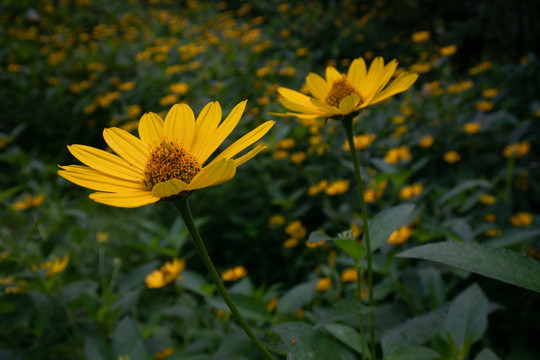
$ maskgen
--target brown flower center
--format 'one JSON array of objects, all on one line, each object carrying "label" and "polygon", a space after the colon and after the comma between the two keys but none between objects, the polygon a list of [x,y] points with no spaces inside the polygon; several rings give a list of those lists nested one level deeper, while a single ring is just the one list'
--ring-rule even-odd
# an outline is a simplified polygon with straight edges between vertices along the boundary
[{"label": "brown flower center", "polygon": [[144,181],[145,185],[151,188],[156,184],[173,179],[179,179],[187,183],[189,183],[201,169],[195,157],[176,142],[164,142],[152,152],[146,164],[146,168],[144,174]]},{"label": "brown flower center", "polygon": [[355,94],[361,98],[359,91],[352,85],[350,83],[346,78],[345,74],[342,74],[342,78],[334,82],[325,100],[326,103],[331,106],[339,107],[340,102],[345,98],[350,95]]}]

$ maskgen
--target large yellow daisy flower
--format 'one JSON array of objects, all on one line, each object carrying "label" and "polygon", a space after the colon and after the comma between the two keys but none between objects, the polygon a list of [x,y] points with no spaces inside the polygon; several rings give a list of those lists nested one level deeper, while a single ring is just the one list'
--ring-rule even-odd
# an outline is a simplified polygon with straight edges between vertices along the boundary
[{"label": "large yellow daisy flower", "polygon": [[386,99],[411,87],[418,77],[417,73],[403,72],[392,81],[390,81],[396,70],[398,62],[394,59],[385,65],[381,56],[374,59],[368,70],[364,60],[361,56],[352,62],[346,74],[341,74],[332,66],[326,67],[326,80],[314,73],[310,73],[305,80],[309,91],[313,97],[307,96],[299,92],[282,87],[278,88],[282,105],[293,112],[288,112],[282,115],[309,119],[321,117],[334,118],[357,113],[362,109]]},{"label": "large yellow daisy flower", "polygon": [[185,104],[174,105],[163,121],[157,114],[149,113],[143,115],[138,126],[139,138],[119,128],[108,128],[103,131],[104,140],[117,155],[84,145],[74,145],[68,146],[69,151],[86,166],[74,165],[60,166],[59,175],[76,184],[97,191],[89,196],[96,202],[119,207],[137,207],[157,202],[161,199],[203,188],[217,185],[227,181],[234,177],[237,167],[257,155],[265,146],[259,145],[243,155],[233,159],[239,153],[263,137],[273,125],[275,121],[267,121],[236,141],[205,165],[208,159],[222,143],[237,125],[244,111],[247,101],[243,101],[236,106],[221,124],[222,112],[219,102],[212,102],[206,105],[196,119],[190,107]]}]

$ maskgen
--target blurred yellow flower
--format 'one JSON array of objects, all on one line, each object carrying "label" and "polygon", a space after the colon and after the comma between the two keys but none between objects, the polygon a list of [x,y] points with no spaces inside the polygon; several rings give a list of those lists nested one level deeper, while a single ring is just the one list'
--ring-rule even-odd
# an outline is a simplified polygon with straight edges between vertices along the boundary
[{"label": "blurred yellow flower", "polygon": [[331,196],[338,195],[342,194],[349,190],[349,186],[350,180],[348,179],[341,179],[335,181],[331,183],[326,187],[325,192],[326,194]]},{"label": "blurred yellow flower", "polygon": [[492,64],[488,61],[483,61],[483,62],[474,67],[469,69],[469,74],[472,75],[477,75],[482,72],[486,71],[490,69]]},{"label": "blurred yellow flower", "polygon": [[496,199],[495,196],[488,194],[481,194],[479,198],[480,203],[484,204],[485,205],[490,205],[494,203],[495,203]]},{"label": "blurred yellow flower", "polygon": [[345,283],[346,282],[356,282],[358,278],[358,276],[356,268],[346,268],[348,269],[344,269],[341,274],[341,282]]},{"label": "blurred yellow flower", "polygon": [[398,245],[402,244],[408,240],[409,238],[413,233],[412,229],[410,227],[406,226],[401,226],[391,234],[387,242],[394,245]]},{"label": "blurred yellow flower", "polygon": [[406,200],[414,197],[419,195],[422,191],[423,189],[423,185],[418,183],[417,183],[404,187],[400,189],[399,198],[403,200]]},{"label": "blurred yellow flower", "polygon": [[400,161],[404,160],[406,161],[411,159],[412,157],[410,153],[410,149],[406,146],[398,146],[400,147],[389,149],[384,157],[384,161],[391,164],[396,164]]},{"label": "blurred yellow flower", "polygon": [[91,103],[89,104],[83,108],[83,112],[88,115],[94,113],[97,109],[98,108],[96,104],[95,103]]},{"label": "blurred yellow flower", "polygon": [[281,225],[285,224],[286,219],[285,218],[284,216],[280,214],[276,214],[276,215],[271,216],[268,221],[269,226],[273,229],[276,228]]},{"label": "blurred yellow flower", "polygon": [[307,233],[307,231],[300,220],[295,220],[287,225],[285,229],[285,233],[296,239],[301,239],[305,237]]},{"label": "blurred yellow flower", "polygon": [[169,86],[169,90],[173,93],[179,95],[183,95],[187,93],[189,88],[189,87],[186,83],[180,82],[178,83],[176,83]]},{"label": "blurred yellow flower", "polygon": [[481,127],[481,124],[478,122],[470,122],[463,125],[463,129],[466,133],[470,135],[478,133]]},{"label": "blurred yellow flower", "polygon": [[32,270],[47,269],[46,277],[49,277],[57,274],[63,271],[67,266],[69,262],[69,255],[65,254],[61,259],[57,257],[52,261],[48,261],[41,264],[37,266],[32,266]]},{"label": "blurred yellow flower", "polygon": [[276,146],[278,149],[282,149],[287,150],[293,148],[296,142],[293,138],[284,138],[277,143]]},{"label": "blurred yellow flower", "polygon": [[487,230],[484,233],[486,236],[493,237],[501,235],[502,231],[500,229],[492,228]]},{"label": "blurred yellow flower", "polygon": [[160,351],[155,354],[154,357],[155,360],[162,360],[170,356],[174,351],[175,350],[171,347],[169,347],[162,350]]},{"label": "blurred yellow flower", "polygon": [[445,153],[443,156],[444,161],[448,163],[454,163],[460,160],[461,158],[461,157],[457,152],[452,150]]},{"label": "blurred yellow flower", "polygon": [[423,31],[419,31],[411,35],[411,40],[416,43],[421,43],[426,41],[430,38],[431,34],[430,31],[424,30]]},{"label": "blurred yellow flower", "polygon": [[166,262],[159,270],[155,270],[146,277],[145,282],[148,288],[161,288],[178,279],[181,278],[180,273],[185,269],[185,263],[184,259],[173,259],[173,262]]},{"label": "blurred yellow flower", "polygon": [[479,110],[483,112],[488,112],[492,110],[494,106],[494,103],[491,101],[485,100],[481,100],[476,103],[476,108]]},{"label": "blurred yellow flower", "polygon": [[190,107],[185,104],[175,105],[169,112],[164,122],[156,113],[143,114],[138,127],[140,139],[119,128],[109,128],[104,130],[103,135],[107,143],[118,156],[102,150],[82,145],[68,146],[69,151],[86,166],[70,165],[60,167],[59,175],[76,184],[97,191],[89,196],[96,202],[119,207],[137,207],[157,202],[161,199],[220,184],[233,178],[236,172],[236,168],[252,158],[265,148],[262,144],[234,160],[233,157],[262,138],[273,125],[275,121],[267,121],[233,143],[204,166],[207,161],[238,124],[246,105],[246,100],[235,107],[220,125],[222,114],[219,103],[214,102],[207,104],[196,120]]},{"label": "blurred yellow flower", "polygon": [[368,70],[364,59],[360,57],[354,60],[349,67],[347,74],[340,73],[332,66],[326,67],[326,80],[314,73],[310,73],[305,80],[312,97],[307,96],[299,92],[281,87],[277,89],[280,95],[279,100],[284,107],[295,112],[287,112],[282,116],[296,116],[300,118],[335,117],[358,113],[362,109],[382,101],[398,93],[405,91],[411,87],[418,77],[416,73],[403,72],[392,81],[390,81],[397,68],[397,61],[393,60],[385,65],[382,57],[377,57],[371,64]]},{"label": "blurred yellow flower", "polygon": [[165,96],[161,98],[160,97],[159,104],[160,106],[164,106],[163,107],[172,105],[178,103],[179,99],[178,95],[174,94],[169,94]]},{"label": "blurred yellow flower", "polygon": [[519,158],[523,157],[530,151],[531,145],[529,141],[524,141],[520,142],[517,142],[509,145],[504,148],[503,155],[508,158],[512,156],[516,157],[514,158]]},{"label": "blurred yellow flower", "polygon": [[233,268],[228,269],[222,273],[222,279],[225,281],[236,281],[247,275],[247,271],[245,267],[241,265],[242,266],[237,266]]},{"label": "blurred yellow flower", "polygon": [[40,206],[43,202],[45,198],[45,194],[41,193],[35,196],[31,196],[27,194],[25,194],[23,199],[14,203],[13,202],[12,208],[17,211],[26,210],[36,207]]},{"label": "blurred yellow flower", "polygon": [[495,222],[496,220],[496,215],[492,213],[488,213],[484,215],[484,220],[487,222]]},{"label": "blurred yellow flower", "polygon": [[132,119],[137,117],[141,114],[142,110],[142,108],[137,104],[129,106],[126,112],[126,116],[128,119]]},{"label": "blurred yellow flower", "polygon": [[419,140],[419,146],[423,148],[428,148],[432,146],[434,142],[434,137],[430,135],[426,135]]},{"label": "blurred yellow flower", "polygon": [[279,150],[275,152],[274,152],[272,156],[274,159],[278,160],[282,160],[287,158],[289,154],[287,151],[283,150]]},{"label": "blurred yellow flower", "polygon": [[126,92],[127,91],[129,91],[135,88],[136,84],[136,83],[132,81],[133,82],[126,82],[118,85],[118,90]]},{"label": "blurred yellow flower", "polygon": [[329,183],[328,180],[324,179],[318,183],[309,187],[307,192],[309,196],[314,196],[322,192],[327,188]]},{"label": "blurred yellow flower", "polygon": [[449,46],[442,47],[440,50],[440,54],[443,56],[450,56],[455,54],[457,50],[457,46],[455,45],[447,45]]},{"label": "blurred yellow flower", "polygon": [[532,222],[533,219],[531,214],[527,212],[519,212],[512,216],[511,216],[509,220],[512,225],[516,227],[525,227],[529,226]]},{"label": "blurred yellow flower", "polygon": [[300,151],[301,152],[296,152],[292,154],[291,155],[291,161],[297,165],[300,165],[306,159],[306,155],[305,153]]},{"label": "blurred yellow flower", "polygon": [[269,312],[273,312],[277,307],[279,303],[279,299],[276,297],[274,298],[273,298],[269,301],[268,302],[266,307]]},{"label": "blurred yellow flower", "polygon": [[[375,134],[360,134],[362,135],[355,136],[353,137],[354,145],[356,150],[362,150],[368,147],[375,139]],[[345,141],[342,147],[344,151],[350,151],[350,147],[348,141]]]},{"label": "blurred yellow flower", "polygon": [[283,247],[288,248],[293,248],[297,246],[299,242],[300,241],[296,238],[289,238],[283,243]]},{"label": "blurred yellow flower", "polygon": [[427,63],[416,63],[412,65],[411,65],[410,69],[413,73],[414,72],[421,74],[429,72],[431,69],[431,64]]},{"label": "blurred yellow flower", "polygon": [[311,248],[316,248],[324,246],[325,242],[324,241],[320,241],[312,243],[309,242],[309,240],[306,240],[305,243],[306,247]]},{"label": "blurred yellow flower", "polygon": [[482,97],[489,99],[493,98],[497,96],[500,90],[496,88],[490,88],[482,90]]},{"label": "blurred yellow flower", "polygon": [[329,277],[322,277],[324,278],[319,278],[316,288],[316,290],[325,292],[329,290],[331,286],[331,278]]},{"label": "blurred yellow flower", "polygon": [[107,232],[98,232],[96,235],[96,239],[98,243],[105,243],[107,242],[109,237],[109,233]]},{"label": "blurred yellow flower", "polygon": [[468,80],[466,81],[462,81],[458,83],[448,84],[447,89],[448,93],[456,94],[459,93],[466,91],[472,88],[474,84],[472,81]]}]

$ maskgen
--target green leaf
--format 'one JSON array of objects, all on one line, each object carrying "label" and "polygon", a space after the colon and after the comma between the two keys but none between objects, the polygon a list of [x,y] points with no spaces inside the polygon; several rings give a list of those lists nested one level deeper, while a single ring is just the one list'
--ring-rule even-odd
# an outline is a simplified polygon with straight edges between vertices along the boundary
[{"label": "green leaf", "polygon": [[448,311],[448,315],[445,322],[445,328],[446,332],[450,337],[461,353],[468,351],[471,345],[480,339],[486,331],[488,323],[489,302],[485,295],[477,284],[473,284],[468,288],[457,296],[452,302]]},{"label": "green leaf", "polygon": [[500,360],[500,358],[495,355],[491,350],[486,348],[487,349],[483,349],[474,359],[475,360]]},{"label": "green leaf", "polygon": [[[265,304],[259,300],[247,295],[230,293],[230,296],[240,312],[246,319],[250,319],[260,321],[266,321],[270,320],[270,314],[266,308]],[[209,298],[207,300],[209,304],[217,309],[230,313],[230,310],[228,306],[225,302],[222,297],[215,297]]]},{"label": "green leaf", "polygon": [[361,304],[358,300],[351,298],[345,298],[340,300],[333,304],[332,308],[327,311],[316,324],[314,328],[316,329],[330,323],[341,320],[357,317],[360,315],[366,315],[372,312],[372,308],[366,306]]},{"label": "green leaf", "polygon": [[145,349],[137,324],[129,317],[124,317],[117,325],[112,334],[113,343],[113,347],[115,351],[116,358],[128,355],[130,360],[147,360],[148,356]]},{"label": "green leaf", "polygon": [[494,248],[473,243],[453,242],[440,242],[442,243],[428,244],[407,250],[397,255],[398,257],[422,259],[439,262],[472,272],[476,273],[535,291],[540,293],[540,264],[536,261],[528,257],[504,249]]},{"label": "green leaf", "polygon": [[[334,342],[332,338],[323,329],[313,329],[311,325],[300,322],[288,322],[276,325],[270,329],[281,337],[281,343],[273,346],[271,344],[269,347],[278,353],[287,354],[287,358],[306,360],[313,359],[333,359],[337,360],[346,359],[355,359],[350,353],[347,353],[346,348]],[[291,353],[294,357],[290,357]]]},{"label": "green leaf", "polygon": [[362,354],[361,341],[361,337],[359,333],[355,330],[349,326],[337,323],[333,323],[331,324],[327,324],[325,327],[332,335],[345,344],[353,349],[360,354]]},{"label": "green leaf", "polygon": [[364,247],[361,244],[354,240],[348,240],[336,239],[332,241],[343,250],[353,259],[356,261],[358,261],[364,257],[365,251]]},{"label": "green leaf", "polygon": [[89,336],[86,336],[84,343],[84,347],[83,352],[84,350],[85,359],[90,360],[106,360],[111,357],[107,353],[107,348],[103,341]]},{"label": "green leaf", "polygon": [[66,286],[62,290],[62,298],[65,303],[69,303],[75,300],[82,294],[87,294],[92,296],[95,295],[98,286],[97,282],[88,280],[84,280],[82,281],[74,282]]},{"label": "green leaf", "polygon": [[391,355],[382,359],[387,360],[428,360],[441,358],[439,354],[433,350],[429,348],[419,346],[411,347],[399,350]]},{"label": "green leaf", "polygon": [[461,183],[448,192],[443,196],[440,197],[437,201],[437,205],[440,206],[448,200],[465,191],[475,187],[491,188],[492,184],[485,180],[468,180]]},{"label": "green leaf", "polygon": [[411,221],[411,215],[415,207],[415,204],[404,204],[386,209],[374,216],[369,222],[369,226],[371,246],[371,252],[373,252],[386,243],[392,232],[399,228],[401,226]]},{"label": "green leaf", "polygon": [[448,310],[448,306],[445,306],[429,313],[423,314],[408,320],[402,324],[391,329],[384,333],[381,339],[382,350],[385,356],[396,353],[399,350],[404,349],[412,345],[421,345],[430,339],[443,325],[447,316]]},{"label": "green leaf", "polygon": [[295,286],[282,296],[279,300],[278,306],[276,310],[277,314],[296,314],[299,308],[308,303],[313,299],[318,281],[317,279],[313,279],[312,281]]},{"label": "green leaf", "polygon": [[515,230],[510,230],[502,235],[488,240],[484,244],[495,247],[504,247],[519,244],[526,241],[531,239],[540,235],[540,230],[529,230],[513,229]]},{"label": "green leaf", "polygon": [[314,231],[312,232],[311,232],[308,238],[308,242],[311,244],[312,244],[323,241],[322,242],[333,240],[334,239],[325,233],[320,231]]}]

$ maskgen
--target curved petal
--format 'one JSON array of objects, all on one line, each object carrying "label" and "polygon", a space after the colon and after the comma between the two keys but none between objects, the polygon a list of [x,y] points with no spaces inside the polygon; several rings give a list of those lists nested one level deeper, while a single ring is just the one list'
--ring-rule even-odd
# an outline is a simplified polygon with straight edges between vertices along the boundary
[{"label": "curved petal", "polygon": [[328,105],[316,99],[311,99],[312,104],[313,104],[319,108],[321,112],[324,112],[324,115],[329,116],[333,115],[340,114],[340,112],[338,108],[333,106]]},{"label": "curved petal", "polygon": [[365,98],[364,101],[369,104],[372,100],[387,84],[390,80],[394,73],[398,65],[397,60],[394,59],[384,67],[377,81],[377,85],[373,88],[369,94],[365,94]]},{"label": "curved petal", "polygon": [[147,192],[134,192],[116,193],[98,192],[90,194],[89,198],[99,203],[112,206],[127,208],[133,208],[155,203],[160,200],[160,198],[153,196],[150,192],[146,191]]},{"label": "curved petal", "polygon": [[381,92],[375,96],[371,102],[371,104],[374,104],[384,100],[398,93],[408,90],[414,83],[418,77],[418,73],[404,73],[399,75],[396,79],[391,82],[388,87]]},{"label": "curved petal", "polygon": [[342,75],[338,70],[331,66],[328,66],[326,69],[326,80],[330,86],[333,82],[342,78]]},{"label": "curved petal", "polygon": [[306,79],[306,83],[311,94],[316,98],[322,101],[326,98],[331,88],[331,85],[325,81],[322,77],[314,73],[310,73]]},{"label": "curved petal", "polygon": [[364,102],[369,104],[368,97],[370,101],[373,97],[373,92],[378,89],[379,80],[381,76],[384,69],[384,61],[382,57],[376,57],[372,62],[370,66],[367,74],[364,80],[358,89],[360,93],[364,98]]},{"label": "curved petal", "polygon": [[267,149],[267,147],[263,145],[258,145],[247,153],[236,159],[234,159],[236,167],[237,167],[248,161],[262,151],[266,149]]},{"label": "curved petal", "polygon": [[312,102],[313,98],[307,96],[299,92],[285,88],[278,88],[278,91],[281,96],[278,101],[285,107],[290,110],[308,114],[319,114],[320,117],[325,113],[319,107],[314,106]]},{"label": "curved petal", "polygon": [[205,148],[212,144],[213,140],[212,136],[218,126],[222,116],[222,112],[220,104],[217,102],[211,102],[205,106],[199,115],[195,123],[195,138],[190,151],[197,159],[201,165],[201,155],[204,155],[207,151]]},{"label": "curved petal", "polygon": [[158,146],[162,142],[163,125],[163,121],[157,114],[153,113],[145,113],[142,117],[139,123],[138,128],[139,136],[142,141],[152,147]]},{"label": "curved petal", "polygon": [[109,128],[103,130],[103,137],[112,150],[132,165],[142,170],[144,170],[149,153],[148,146],[143,141],[124,130],[117,128]]},{"label": "curved petal", "polygon": [[360,89],[366,77],[367,71],[365,60],[361,56],[360,58],[354,59],[349,68],[347,75],[347,79],[355,88]]},{"label": "curved petal", "polygon": [[346,115],[352,113],[355,109],[356,105],[360,102],[360,98],[357,94],[352,94],[342,99],[339,105],[339,109],[342,114]]},{"label": "curved petal", "polygon": [[185,150],[191,151],[191,148],[195,134],[195,117],[191,108],[186,104],[183,103],[174,105],[168,113],[163,124],[163,136],[166,137],[172,141],[177,140]]},{"label": "curved petal", "polygon": [[163,198],[172,196],[177,195],[181,192],[185,190],[188,184],[181,180],[177,179],[172,179],[167,181],[159,183],[154,185],[152,189],[152,195],[159,198]]},{"label": "curved petal", "polygon": [[189,191],[208,187],[218,185],[229,180],[234,177],[236,170],[235,161],[231,159],[222,159],[218,161],[214,161],[200,171],[192,180],[189,184],[186,190]]},{"label": "curved petal", "polygon": [[248,100],[244,100],[235,106],[231,111],[227,117],[217,129],[212,136],[212,142],[208,144],[201,150],[199,160],[202,165],[231,133],[237,125],[245,109]]},{"label": "curved petal", "polygon": [[72,145],[67,147],[71,154],[83,163],[88,166],[103,173],[123,179],[140,182],[142,178],[142,173],[123,159],[116,155],[114,155],[105,151],[83,145]]},{"label": "curved petal", "polygon": [[275,121],[270,120],[262,124],[239,139],[232,144],[215,158],[209,165],[222,159],[230,159],[243,150],[257,141],[265,135],[270,129],[274,125]]},{"label": "curved petal", "polygon": [[143,183],[126,180],[114,177],[85,166],[70,165],[68,166],[59,166],[63,170],[58,171],[58,174],[69,181],[80,186],[97,191],[114,192],[119,192],[135,190],[143,191],[148,189]]}]

